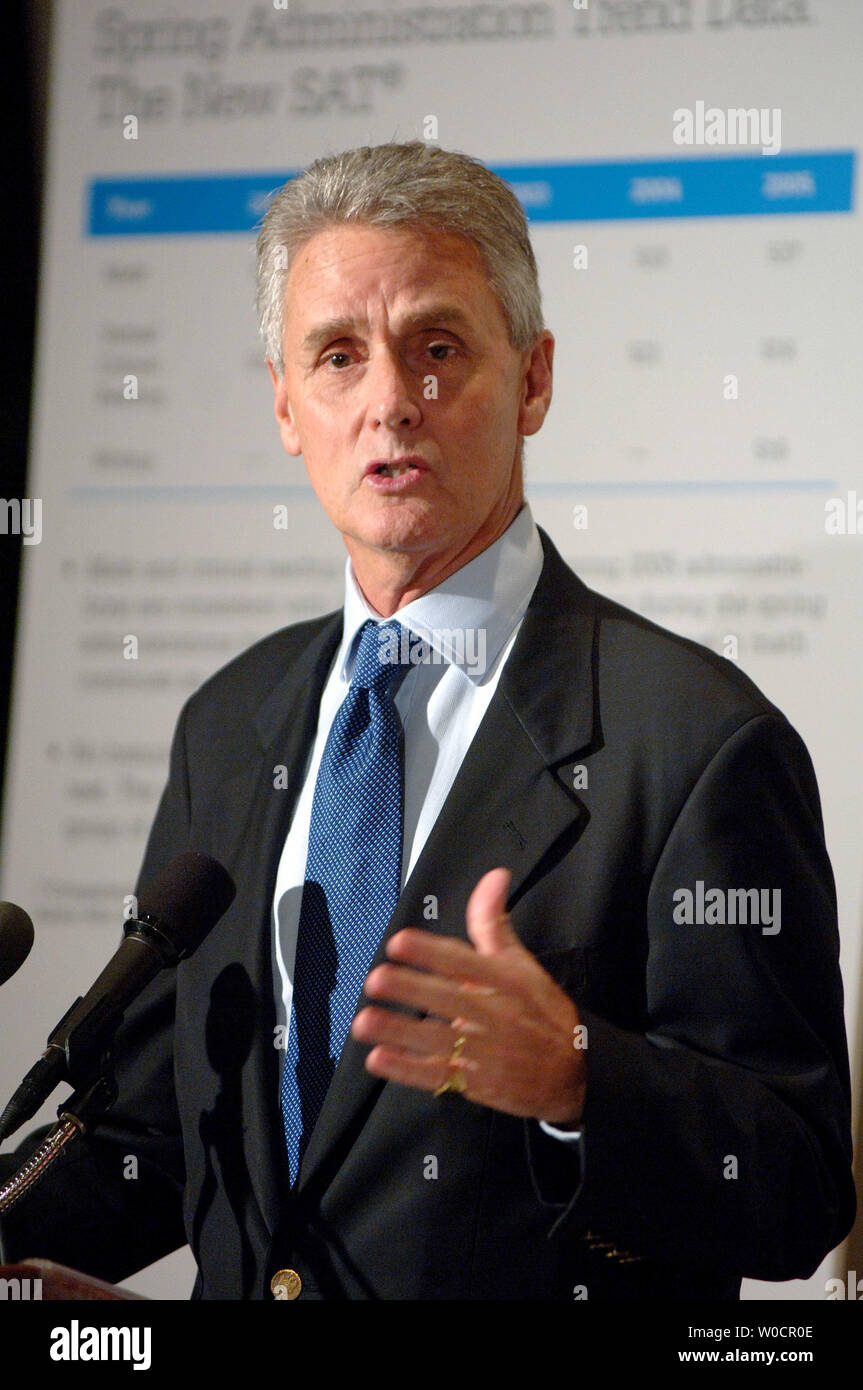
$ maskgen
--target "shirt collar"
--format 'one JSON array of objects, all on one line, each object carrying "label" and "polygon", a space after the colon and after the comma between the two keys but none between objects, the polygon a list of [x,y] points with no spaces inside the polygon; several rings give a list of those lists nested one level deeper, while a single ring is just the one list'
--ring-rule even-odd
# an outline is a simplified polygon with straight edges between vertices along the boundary
[{"label": "shirt collar", "polygon": [[[526,501],[506,531],[491,545],[433,589],[401,608],[392,618],[432,647],[431,660],[439,665],[442,660],[459,666],[467,677],[479,683],[493,665],[527,607],[543,565],[542,545],[529,506]],[[336,662],[342,680],[349,684],[361,627],[369,619],[379,624],[387,621],[369,605],[357,583],[349,556],[345,568],[344,629]]]}]

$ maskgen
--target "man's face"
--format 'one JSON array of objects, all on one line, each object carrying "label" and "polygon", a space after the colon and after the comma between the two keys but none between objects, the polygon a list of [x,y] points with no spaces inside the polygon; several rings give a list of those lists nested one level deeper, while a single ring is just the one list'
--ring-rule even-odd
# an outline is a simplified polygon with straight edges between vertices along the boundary
[{"label": "man's face", "polygon": [[273,376],[276,414],[285,448],[292,454],[302,453],[314,490],[355,561],[372,551],[412,555],[419,566],[430,557],[456,557],[483,549],[517,515],[522,499],[520,437],[539,428],[550,398],[552,339],[546,334],[538,348],[519,354],[510,345],[505,317],[477,249],[467,240],[428,229],[385,229],[356,225],[328,227],[317,234],[295,255],[286,284],[283,380]]}]

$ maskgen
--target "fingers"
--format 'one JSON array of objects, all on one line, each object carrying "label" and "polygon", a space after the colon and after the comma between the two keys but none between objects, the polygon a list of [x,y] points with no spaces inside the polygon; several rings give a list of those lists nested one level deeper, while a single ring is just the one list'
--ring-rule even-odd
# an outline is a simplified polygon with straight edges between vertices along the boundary
[{"label": "fingers", "polygon": [[471,982],[459,982],[450,977],[421,972],[405,965],[383,964],[374,968],[365,981],[364,992],[368,997],[411,1007],[448,1022],[460,1017],[482,1027],[493,1027],[502,1019],[502,1005],[492,987]]},{"label": "fingers", "polygon": [[440,936],[430,931],[416,928],[403,928],[387,942],[386,953],[391,960],[471,985],[493,989],[510,988],[523,971],[518,968],[535,964],[535,960],[516,938],[518,960],[517,965],[510,953],[482,954],[472,944],[450,937]]},{"label": "fingers", "polygon": [[[532,954],[524,947],[510,927],[516,948],[485,955],[472,945],[454,938],[442,937],[423,929],[405,928],[395,934],[386,945],[387,955],[401,966],[409,966],[458,983],[465,994],[488,992],[507,994],[531,1006],[543,999],[550,1005],[556,990],[554,982]],[[429,1009],[430,1004],[417,1002],[413,1007]],[[377,997],[383,997],[379,983]],[[396,1002],[414,1002],[400,999]]]},{"label": "fingers", "polygon": [[[472,1084],[479,1084],[480,1073],[489,1066],[491,1036],[482,1030],[465,1032],[459,1020],[450,1025],[433,1020],[417,1020],[383,1009],[367,1007],[356,1016],[351,1031],[358,1040],[373,1045],[364,1063],[369,1072],[388,1080],[442,1094],[444,1090],[454,1089],[469,1100],[475,1097],[469,1092]],[[467,1046],[478,1055],[467,1055]]]},{"label": "fingers", "polygon": [[479,953],[485,955],[493,955],[510,948],[523,949],[507,915],[506,904],[512,872],[502,867],[491,870],[481,878],[473,890],[466,906],[466,919],[468,936]]},{"label": "fingers", "polygon": [[422,1056],[437,1058],[439,1063],[445,1062],[452,1052],[459,1033],[451,1024],[432,1019],[417,1020],[384,1008],[366,1007],[357,1014],[352,1029],[353,1036],[360,1042],[383,1045],[391,1049],[404,1049]]},{"label": "fingers", "polygon": [[[366,1068],[370,1073],[401,1084],[420,1088],[430,1092],[438,1091],[452,1073],[447,1060],[441,1057],[421,1057],[408,1052],[382,1045],[373,1048],[366,1058]],[[473,1099],[471,1092],[471,1077],[476,1065],[466,1059],[459,1059],[459,1069],[466,1085],[459,1091],[465,1099]]]},{"label": "fingers", "polygon": [[391,937],[386,946],[387,955],[393,960],[455,979],[473,980],[478,984],[493,986],[501,977],[498,962],[492,958],[480,956],[471,944],[451,937],[440,936],[428,930],[410,927],[401,929]]}]

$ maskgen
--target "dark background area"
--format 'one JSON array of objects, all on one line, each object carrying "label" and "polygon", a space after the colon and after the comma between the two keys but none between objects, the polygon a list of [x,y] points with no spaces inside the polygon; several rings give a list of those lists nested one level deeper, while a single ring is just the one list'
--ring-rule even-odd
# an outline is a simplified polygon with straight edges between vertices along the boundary
[{"label": "dark background area", "polygon": [[[0,7],[0,52],[3,70],[0,85],[0,128],[3,132],[3,209],[0,221],[0,383],[0,497],[6,499],[26,497],[28,441],[32,390],[41,193],[45,119],[46,76],[51,5],[45,0],[4,0]],[[21,537],[0,533],[0,809],[4,785],[21,553]]]}]

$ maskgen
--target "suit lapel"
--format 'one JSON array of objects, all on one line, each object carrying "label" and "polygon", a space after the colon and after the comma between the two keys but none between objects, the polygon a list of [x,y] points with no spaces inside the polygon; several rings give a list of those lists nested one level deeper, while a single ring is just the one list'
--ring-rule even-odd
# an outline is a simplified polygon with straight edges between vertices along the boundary
[{"label": "suit lapel", "polygon": [[[593,594],[574,576],[540,527],[546,562],[492,701],[398,903],[374,961],[384,960],[387,938],[406,925],[421,926],[450,935],[465,936],[464,907],[477,880],[489,869],[503,864],[512,870],[509,905],[512,909],[550,848],[560,836],[571,833],[587,812],[572,788],[571,760],[592,746],[598,735],[595,718],[593,657],[595,614]],[[353,1140],[385,1083],[369,1074],[363,1065],[368,1049],[348,1037],[303,1162],[296,1190],[298,1196],[331,1167]],[[438,900],[438,920],[426,920],[423,908],[430,894]],[[529,932],[523,938],[529,950],[542,948]]]}]

